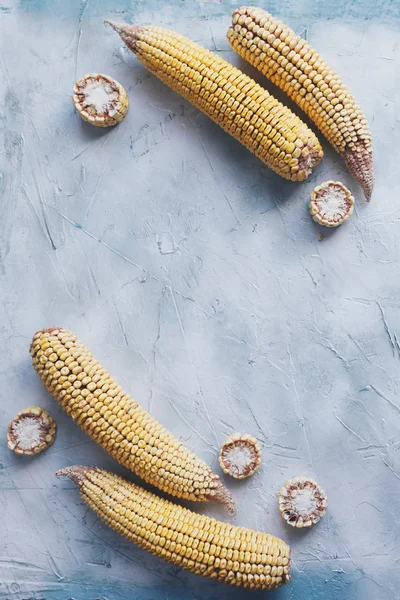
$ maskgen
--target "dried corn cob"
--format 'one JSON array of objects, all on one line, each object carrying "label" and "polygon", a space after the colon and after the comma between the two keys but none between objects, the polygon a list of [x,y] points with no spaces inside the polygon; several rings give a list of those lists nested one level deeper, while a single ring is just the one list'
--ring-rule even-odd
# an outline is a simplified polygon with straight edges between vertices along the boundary
[{"label": "dried corn cob", "polygon": [[290,28],[267,12],[259,8],[241,7],[233,11],[232,24],[227,35],[232,48],[243,58],[254,66],[291,97],[306,113],[313,120],[335,149],[344,159],[349,169],[363,189],[367,201],[371,197],[374,181],[373,168],[372,143],[371,136],[366,119],[351,93],[331,68],[309,44],[294,33]]},{"label": "dried corn cob", "polygon": [[191,511],[161,498],[118,476],[98,468],[75,466],[63,469],[57,473],[57,477],[68,476],[75,483],[83,499],[109,527],[137,545],[177,566],[196,574],[234,585],[248,588],[269,590],[287,583],[290,578],[290,548],[285,542],[270,535],[231,525]]},{"label": "dried corn cob", "polygon": [[73,102],[82,119],[98,127],[105,127],[114,126],[126,116],[129,104],[127,94],[125,90],[120,83],[108,76],[102,74],[94,73],[77,80],[74,89]]},{"label": "dried corn cob", "polygon": [[250,78],[224,60],[185,37],[167,29],[151,26],[136,26],[108,22],[119,34],[124,42],[147,68],[166,84],[211,118],[281,176],[292,181],[301,181],[307,178],[313,167],[319,163],[323,155],[322,149],[314,133],[295,115]]},{"label": "dried corn cob", "polygon": [[118,461],[148,482],[162,490],[178,497],[196,501],[214,500],[225,504],[232,513],[235,506],[233,499],[216,474],[147,413],[122,389],[75,335],[64,329],[54,329],[40,331],[34,336],[31,348],[33,365],[45,386],[77,424]]}]

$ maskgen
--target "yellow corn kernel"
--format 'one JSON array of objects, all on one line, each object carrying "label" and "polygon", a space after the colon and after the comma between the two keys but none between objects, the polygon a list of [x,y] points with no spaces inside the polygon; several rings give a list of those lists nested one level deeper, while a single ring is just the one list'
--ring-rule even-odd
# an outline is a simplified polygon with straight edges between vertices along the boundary
[{"label": "yellow corn kernel", "polygon": [[[239,55],[250,63],[290,96],[316,124],[336,150],[344,159],[349,169],[363,189],[365,196],[369,201],[372,193],[374,181],[372,147],[372,138],[364,115],[349,90],[319,54],[304,40],[299,37],[288,27],[261,8],[241,7],[234,10],[232,17],[232,24],[228,31],[227,36],[232,47]],[[342,127],[335,125],[343,117],[347,119]],[[251,46],[248,45],[248,32],[252,33]]]},{"label": "yellow corn kernel", "polygon": [[[302,121],[258,84],[222,58],[205,49],[189,39],[170,30],[153,26],[135,26],[108,22],[119,34],[128,47],[134,52],[139,60],[156,76],[217,123],[282,177],[294,181],[301,181],[307,178],[323,156],[322,149],[316,136]],[[284,164],[275,148],[273,152],[263,144],[264,140],[272,139],[284,126],[287,131],[283,135],[282,144],[299,140],[309,149],[309,156],[300,160],[296,167],[290,167],[289,158]],[[262,131],[261,125],[270,123],[271,129],[269,133]]]},{"label": "yellow corn kernel", "polygon": [[[161,498],[118,476],[98,468],[92,467],[75,466],[65,468],[58,472],[57,476],[68,476],[76,485],[83,499],[109,527],[137,545],[151,553],[191,572],[226,583],[247,588],[268,590],[276,588],[290,581],[290,548],[285,542],[268,534],[254,531],[218,521],[207,516],[194,513],[188,509]],[[233,544],[243,557],[243,562],[225,560]],[[194,547],[203,543],[206,535],[209,542],[203,546],[209,553],[197,552]],[[167,523],[161,530],[159,526],[160,522]],[[172,537],[175,541],[167,546],[168,542]],[[257,554],[254,549],[260,550]]]}]

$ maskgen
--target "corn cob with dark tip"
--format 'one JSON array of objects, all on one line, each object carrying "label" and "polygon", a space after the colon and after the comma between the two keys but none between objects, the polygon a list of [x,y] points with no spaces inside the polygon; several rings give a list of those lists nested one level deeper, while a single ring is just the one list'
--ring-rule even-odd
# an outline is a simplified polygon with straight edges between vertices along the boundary
[{"label": "corn cob with dark tip", "polygon": [[214,500],[225,504],[230,512],[234,512],[235,505],[230,493],[223,485],[217,474],[212,472],[209,466],[187,449],[145,411],[123,390],[76,336],[66,329],[54,329],[40,331],[34,336],[31,348],[33,365],[48,391],[53,394],[68,415],[95,441],[122,464],[136,473],[147,482],[172,495],[189,500],[200,501]]},{"label": "corn cob with dark tip", "polygon": [[288,582],[290,578],[290,548],[285,542],[270,535],[235,526],[201,515],[161,498],[118,476],[98,468],[75,466],[63,469],[57,473],[58,477],[67,476],[75,483],[83,499],[109,527],[140,547],[165,560],[192,573],[234,585],[254,589],[272,590]]},{"label": "corn cob with dark tip", "polygon": [[228,31],[227,37],[233,49],[243,58],[255,67],[290,96],[319,128],[336,150],[344,159],[349,169],[363,189],[366,199],[371,198],[374,183],[372,141],[366,118],[347,87],[342,82],[338,76],[313,48],[283,23],[261,8],[249,7],[241,7],[234,10],[232,17],[232,24]]},{"label": "corn cob with dark tip", "polygon": [[322,149],[314,133],[296,116],[253,80],[226,61],[183,36],[164,28],[152,26],[137,26],[107,22],[117,31],[127,46],[147,68],[161,80],[221,126],[226,131],[242,143],[259,158],[282,177],[294,181],[301,181],[307,178],[323,156]]}]

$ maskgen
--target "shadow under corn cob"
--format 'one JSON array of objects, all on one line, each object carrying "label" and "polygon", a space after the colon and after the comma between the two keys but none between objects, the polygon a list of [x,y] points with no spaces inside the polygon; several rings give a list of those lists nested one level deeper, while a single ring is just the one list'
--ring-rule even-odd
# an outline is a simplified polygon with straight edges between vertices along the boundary
[{"label": "shadow under corn cob", "polygon": [[290,581],[290,548],[285,542],[271,535],[221,522],[207,516],[194,513],[188,509],[163,499],[116,475],[95,467],[73,466],[57,472],[58,477],[67,476],[75,483],[83,499],[98,515],[112,529],[140,547],[165,560],[192,573],[217,580],[221,582],[253,589],[271,590]]},{"label": "shadow under corn cob", "polygon": [[66,329],[54,328],[40,331],[34,336],[30,350],[34,367],[48,391],[56,398],[66,412],[93,440],[97,442],[111,455],[122,464],[136,473],[147,482],[172,495],[194,501],[205,501],[214,500],[226,505],[230,513],[234,512],[235,504],[229,491],[224,487],[217,474],[213,473],[210,467],[189,450],[145,411],[124,391],[77,337]]},{"label": "shadow under corn cob", "polygon": [[335,149],[344,159],[348,168],[362,188],[367,201],[371,198],[374,182],[372,140],[366,118],[349,90],[321,56],[304,40],[283,23],[261,8],[251,7],[242,7],[234,10],[232,17],[232,24],[227,33],[228,40],[235,51],[290,96],[319,128]]},{"label": "shadow under corn cob", "polygon": [[307,178],[324,155],[316,135],[291,111],[272,96],[252,79],[220,57],[205,49],[184,36],[164,28],[152,26],[136,26],[105,21],[116,30],[127,46],[147,68],[161,80],[221,126],[282,177],[294,181],[301,181]]}]

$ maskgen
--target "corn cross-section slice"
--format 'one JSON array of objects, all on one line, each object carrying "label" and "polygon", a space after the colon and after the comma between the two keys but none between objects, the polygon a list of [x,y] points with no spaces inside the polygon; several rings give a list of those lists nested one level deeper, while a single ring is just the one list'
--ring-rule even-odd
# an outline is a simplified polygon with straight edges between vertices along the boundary
[{"label": "corn cross-section slice", "polygon": [[41,408],[36,406],[31,406],[20,411],[12,420],[9,424],[7,436],[8,448],[17,454],[30,456],[41,452],[51,446],[55,440],[56,428],[56,424],[48,412]]},{"label": "corn cross-section slice", "polygon": [[344,159],[349,169],[363,189],[367,200],[371,197],[374,181],[372,147],[372,141],[366,118],[351,93],[338,76],[315,50],[283,23],[261,8],[241,7],[233,11],[232,24],[228,31],[228,40],[235,51],[243,58],[254,66],[290,96],[316,124],[336,150]]},{"label": "corn cross-section slice", "polygon": [[105,127],[114,126],[124,118],[127,114],[129,105],[127,93],[119,82],[106,75],[94,73],[78,79],[74,87],[73,102],[82,119],[98,127]]},{"label": "corn cross-section slice", "polygon": [[341,182],[327,181],[317,186],[310,195],[311,199],[309,205],[310,213],[316,222],[327,227],[337,227],[342,224],[353,214],[354,206],[354,199],[351,193]]},{"label": "corn cross-section slice", "polygon": [[260,466],[262,461],[262,454],[260,445],[254,436],[247,434],[234,433],[225,440],[220,450],[219,459],[220,466],[224,473],[238,479],[244,479],[254,474]]},{"label": "corn cross-section slice", "polygon": [[151,484],[172,495],[190,500],[201,501],[215,500],[226,505],[230,511],[234,512],[234,502],[229,492],[209,466],[183,446],[181,442],[159,424],[124,391],[77,337],[66,329],[53,329],[40,331],[34,336],[31,348],[33,365],[47,389],[79,426],[117,460]]},{"label": "corn cross-section slice", "polygon": [[280,490],[278,503],[280,512],[283,519],[290,525],[298,528],[311,527],[317,523],[326,513],[328,503],[326,494],[316,481],[306,477],[295,477],[288,480]]},{"label": "corn cross-section slice", "polygon": [[119,34],[124,42],[147,68],[166,84],[211,118],[281,176],[294,181],[301,181],[307,178],[313,167],[319,163],[323,155],[322,149],[314,133],[296,116],[253,80],[223,59],[183,36],[164,28],[152,26],[135,26],[108,22]]},{"label": "corn cross-section slice", "polygon": [[234,585],[248,588],[269,590],[287,583],[290,578],[290,548],[285,542],[270,535],[231,525],[197,513],[163,499],[118,476],[98,468],[76,466],[63,469],[56,476],[68,476],[77,486],[83,499],[98,515],[112,529],[140,547],[165,560],[192,573]]}]

